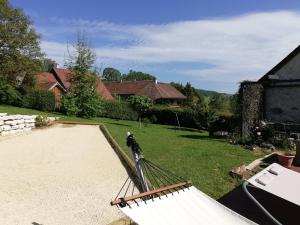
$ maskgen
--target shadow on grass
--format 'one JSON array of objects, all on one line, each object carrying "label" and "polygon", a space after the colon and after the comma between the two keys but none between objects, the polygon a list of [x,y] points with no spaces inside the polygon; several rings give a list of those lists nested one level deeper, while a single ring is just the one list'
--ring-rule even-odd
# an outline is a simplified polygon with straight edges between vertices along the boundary
[{"label": "shadow on grass", "polygon": [[[241,185],[236,188],[219,199],[217,201],[241,215],[259,224],[270,225],[274,224],[258,207],[245,193]],[[294,225],[298,224],[297,221],[299,222],[299,206],[296,205],[278,197],[262,190],[257,188],[247,188],[250,192],[266,209],[280,221],[287,225],[287,224]]]},{"label": "shadow on grass", "polygon": [[174,127],[169,127],[166,129],[181,131],[182,131],[197,132],[202,133],[202,131],[196,129],[190,128],[186,128],[182,127],[184,128]]},{"label": "shadow on grass", "polygon": [[215,141],[219,141],[223,142],[227,140],[221,137],[213,137],[200,135],[196,135],[190,134],[192,135],[178,135],[178,137],[185,138],[193,139],[198,140],[206,140]]},{"label": "shadow on grass", "polygon": [[114,122],[106,122],[104,123],[115,125],[127,127],[131,127],[133,126],[125,124]]}]

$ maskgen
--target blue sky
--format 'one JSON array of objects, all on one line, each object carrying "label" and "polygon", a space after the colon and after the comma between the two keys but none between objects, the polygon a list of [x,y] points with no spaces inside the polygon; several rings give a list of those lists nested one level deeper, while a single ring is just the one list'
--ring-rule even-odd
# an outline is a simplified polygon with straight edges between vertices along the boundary
[{"label": "blue sky", "polygon": [[167,82],[174,81],[186,83],[190,82],[196,87],[230,93],[234,93],[237,89],[239,80],[255,80],[261,76],[298,45],[300,40],[300,1],[282,0],[253,0],[249,1],[241,0],[218,0],[165,1],[153,0],[149,1],[137,0],[118,0],[102,1],[92,0],[78,1],[54,0],[50,1],[30,0],[10,0],[13,5],[22,8],[31,18],[37,30],[42,36],[41,45],[47,56],[54,59],[62,66],[67,54],[67,44],[71,52],[78,31],[84,33],[97,55],[97,66],[102,67],[114,67],[125,73],[130,69],[139,70],[154,74],[161,81]]}]

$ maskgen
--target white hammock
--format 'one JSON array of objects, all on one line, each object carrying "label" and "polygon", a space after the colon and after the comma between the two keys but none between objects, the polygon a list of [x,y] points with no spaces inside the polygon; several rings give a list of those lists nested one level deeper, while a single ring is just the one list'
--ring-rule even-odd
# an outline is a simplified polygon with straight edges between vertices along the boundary
[{"label": "white hammock", "polygon": [[202,225],[232,225],[255,224],[255,223],[234,212],[216,201],[197,189],[193,186],[180,190],[171,194],[164,195],[159,198],[150,199],[145,201],[141,201],[137,204],[133,203],[120,209],[134,221],[140,225]]}]

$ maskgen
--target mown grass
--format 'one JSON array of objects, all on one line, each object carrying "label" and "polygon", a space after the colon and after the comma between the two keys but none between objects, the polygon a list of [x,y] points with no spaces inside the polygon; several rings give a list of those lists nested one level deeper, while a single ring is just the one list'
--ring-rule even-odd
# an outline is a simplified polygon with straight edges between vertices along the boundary
[{"label": "mown grass", "polygon": [[140,127],[139,122],[131,121],[116,120],[105,118],[84,119],[73,117],[67,117],[60,114],[46,113],[34,110],[20,108],[0,105],[0,112],[7,112],[11,114],[46,114],[50,116],[60,116],[62,120],[75,121],[101,122],[105,124],[115,139],[131,158],[131,151],[126,145],[126,132],[129,131],[134,134],[142,149],[143,156],[148,159],[166,168],[187,179],[192,181],[195,186],[216,199],[222,196],[233,189],[239,182],[229,176],[228,172],[233,168],[242,164],[246,164],[263,155],[251,152],[240,147],[231,145],[224,139],[210,138],[207,132],[202,132],[192,129],[183,129],[179,130],[175,127],[171,126],[150,124],[144,124]]}]

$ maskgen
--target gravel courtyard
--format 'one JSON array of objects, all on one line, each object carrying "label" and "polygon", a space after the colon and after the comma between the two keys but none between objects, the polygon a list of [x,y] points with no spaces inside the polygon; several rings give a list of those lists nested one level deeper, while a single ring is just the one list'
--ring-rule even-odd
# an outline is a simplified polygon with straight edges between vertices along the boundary
[{"label": "gravel courtyard", "polygon": [[115,207],[111,207],[109,203],[117,193],[127,176],[126,171],[120,162],[117,156],[106,140],[98,126],[78,125],[56,125],[53,127],[40,130],[35,130],[28,134],[14,137],[0,137],[0,225],[7,225],[91,225],[101,225],[114,221],[122,216]]}]

